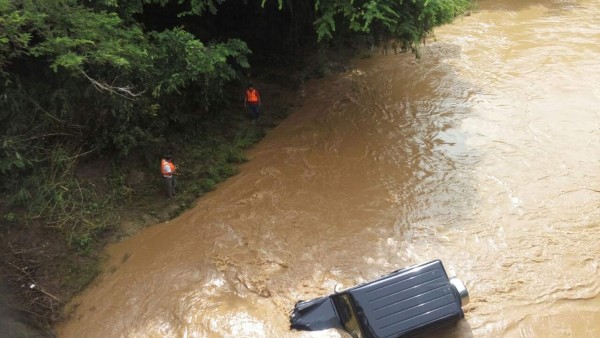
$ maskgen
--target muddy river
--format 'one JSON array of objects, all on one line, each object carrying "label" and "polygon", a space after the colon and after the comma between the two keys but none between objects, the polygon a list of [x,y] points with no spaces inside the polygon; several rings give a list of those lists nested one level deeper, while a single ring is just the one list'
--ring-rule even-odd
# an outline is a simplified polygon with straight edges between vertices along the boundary
[{"label": "muddy river", "polygon": [[352,63],[351,71],[305,84],[306,101],[248,153],[249,161],[241,166],[241,172],[198,201],[194,208],[172,221],[147,228],[135,236],[109,248],[111,257],[102,276],[73,303],[79,304],[72,318],[58,328],[59,337],[349,337],[344,331],[290,332],[288,315],[297,300],[314,298],[379,277],[399,268],[440,258],[449,273],[463,279],[472,297],[461,323],[441,332],[448,337],[600,337],[600,1],[591,0],[481,1],[479,11],[436,30],[436,38],[422,48],[422,59],[417,61],[410,55],[378,55]]}]

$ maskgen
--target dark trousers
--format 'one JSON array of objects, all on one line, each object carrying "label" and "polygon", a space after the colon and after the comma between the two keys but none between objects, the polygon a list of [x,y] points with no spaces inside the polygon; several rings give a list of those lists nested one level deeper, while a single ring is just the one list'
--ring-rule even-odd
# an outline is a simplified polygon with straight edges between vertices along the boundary
[{"label": "dark trousers", "polygon": [[248,107],[251,119],[253,120],[257,120],[259,117],[260,112],[259,111],[259,105],[254,103],[248,103]]},{"label": "dark trousers", "polygon": [[176,179],[172,176],[166,176],[162,177],[164,178],[166,186],[167,197],[170,198],[175,194]]}]

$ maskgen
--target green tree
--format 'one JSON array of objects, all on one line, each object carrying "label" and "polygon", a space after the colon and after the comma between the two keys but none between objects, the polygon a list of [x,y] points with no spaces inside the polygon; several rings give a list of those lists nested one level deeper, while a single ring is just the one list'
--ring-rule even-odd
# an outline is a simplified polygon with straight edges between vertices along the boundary
[{"label": "green tree", "polygon": [[471,0],[371,0],[367,1],[317,0],[314,5],[318,16],[315,22],[316,31],[319,39],[332,38],[338,22],[346,22],[352,31],[369,33],[375,27],[383,27],[385,34],[400,41],[405,48],[417,49],[419,44],[426,36],[432,32],[433,28],[450,22],[474,5]]},{"label": "green tree", "polygon": [[[261,136],[259,132],[227,130],[230,126],[226,112],[220,108],[231,98],[227,91],[239,86],[252,62],[262,61],[267,67],[279,63],[295,68],[307,50],[347,39],[384,37],[398,39],[405,50],[418,51],[418,46],[435,27],[450,22],[472,4],[470,0],[281,0],[274,1],[172,0],[0,0],[0,174],[4,177],[0,184],[0,210],[11,208],[5,219],[16,228],[31,220],[55,233],[63,234],[67,248],[76,254],[86,254],[103,231],[119,221],[114,210],[129,193],[116,160],[108,181],[111,191],[101,193],[77,179],[75,173],[80,162],[105,156],[116,158],[143,153],[150,157],[157,156],[169,135],[177,134],[180,144],[202,136],[213,149],[192,151],[190,156],[214,162],[207,176],[194,190],[210,189],[217,181],[234,173],[229,163],[242,160],[241,147]],[[226,134],[236,146],[225,145]],[[24,216],[13,210],[26,211]],[[58,306],[50,300],[50,307]]]}]

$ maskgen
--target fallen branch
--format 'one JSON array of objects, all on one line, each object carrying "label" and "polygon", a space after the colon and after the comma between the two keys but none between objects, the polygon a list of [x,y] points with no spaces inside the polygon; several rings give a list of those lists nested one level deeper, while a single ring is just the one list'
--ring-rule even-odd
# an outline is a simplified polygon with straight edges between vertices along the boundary
[{"label": "fallen branch", "polygon": [[127,99],[132,100],[137,97],[143,94],[144,91],[137,93],[132,92],[132,87],[130,86],[121,87],[115,86],[105,83],[103,83],[90,77],[86,72],[82,71],[81,72],[92,84],[97,90],[102,91],[106,91],[113,94],[120,96]]},{"label": "fallen branch", "polygon": [[30,290],[34,290],[34,289],[55,300],[60,303],[62,303],[60,299],[52,294],[46,291],[42,288],[38,286],[33,278],[30,273],[23,269],[9,262],[6,263],[13,268],[21,273],[21,277],[24,277],[28,279],[30,284],[28,286]]}]

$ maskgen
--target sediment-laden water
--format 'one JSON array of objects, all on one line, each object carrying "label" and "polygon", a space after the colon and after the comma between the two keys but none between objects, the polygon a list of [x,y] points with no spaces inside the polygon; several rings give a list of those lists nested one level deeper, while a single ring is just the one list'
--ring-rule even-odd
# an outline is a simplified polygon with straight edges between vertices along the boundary
[{"label": "sediment-laden water", "polygon": [[98,281],[73,302],[78,305],[73,317],[57,329],[61,337],[348,337],[343,331],[298,332],[289,330],[288,315],[297,300],[317,297],[364,282],[403,267],[440,258],[448,271],[464,280],[472,296],[463,321],[443,333],[453,337],[600,337],[600,2],[592,0],[570,1],[480,1],[480,10],[436,31],[436,39],[423,47],[421,61],[409,55],[379,55],[355,62],[349,72],[307,83],[305,102],[249,152],[250,161],[241,166],[241,173],[219,186],[217,190],[198,200],[195,207],[173,221],[153,226],[109,249],[112,257]]}]

